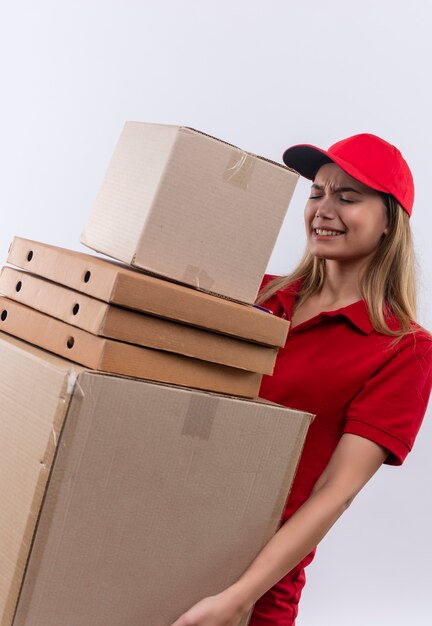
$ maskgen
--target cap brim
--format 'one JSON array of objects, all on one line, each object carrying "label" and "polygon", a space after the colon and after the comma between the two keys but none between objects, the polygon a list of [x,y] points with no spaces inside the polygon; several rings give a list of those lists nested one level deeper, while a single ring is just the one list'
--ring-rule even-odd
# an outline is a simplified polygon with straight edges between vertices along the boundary
[{"label": "cap brim", "polygon": [[293,169],[306,178],[312,180],[314,179],[317,172],[321,166],[327,163],[335,162],[325,151],[308,144],[301,144],[290,147],[283,153],[283,161],[289,168]]}]

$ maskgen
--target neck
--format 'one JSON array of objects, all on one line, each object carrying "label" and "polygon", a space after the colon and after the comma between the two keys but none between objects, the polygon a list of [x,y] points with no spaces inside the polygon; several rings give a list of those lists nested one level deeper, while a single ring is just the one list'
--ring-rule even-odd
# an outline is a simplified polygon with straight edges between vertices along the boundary
[{"label": "neck", "polygon": [[323,286],[320,292],[320,299],[323,301],[332,302],[351,303],[361,299],[362,295],[360,286],[362,277],[366,268],[367,264],[363,258],[361,262],[357,261],[340,263],[335,260],[326,260],[326,273]]}]

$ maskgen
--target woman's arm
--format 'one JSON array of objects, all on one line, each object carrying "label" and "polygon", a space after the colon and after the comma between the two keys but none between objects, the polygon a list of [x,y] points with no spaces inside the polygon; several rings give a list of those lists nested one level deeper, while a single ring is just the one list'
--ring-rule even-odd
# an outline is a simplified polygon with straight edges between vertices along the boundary
[{"label": "woman's arm", "polygon": [[263,594],[275,584],[294,567],[315,547],[350,504],[358,493],[382,464],[388,454],[387,450],[367,439],[351,434],[344,434],[334,452],[328,465],[316,484],[310,497],[280,529],[262,550],[238,581],[221,593],[201,601],[172,624],[172,626],[236,626],[240,619]]}]

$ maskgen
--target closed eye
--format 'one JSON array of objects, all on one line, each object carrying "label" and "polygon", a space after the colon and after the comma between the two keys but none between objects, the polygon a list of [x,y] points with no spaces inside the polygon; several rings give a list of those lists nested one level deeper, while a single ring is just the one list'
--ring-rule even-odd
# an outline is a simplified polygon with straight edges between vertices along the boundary
[{"label": "closed eye", "polygon": [[[340,201],[346,203],[354,203],[357,201],[344,198],[340,198]],[[312,196],[312,195],[307,198],[310,200],[319,199],[323,197],[320,195]]]}]

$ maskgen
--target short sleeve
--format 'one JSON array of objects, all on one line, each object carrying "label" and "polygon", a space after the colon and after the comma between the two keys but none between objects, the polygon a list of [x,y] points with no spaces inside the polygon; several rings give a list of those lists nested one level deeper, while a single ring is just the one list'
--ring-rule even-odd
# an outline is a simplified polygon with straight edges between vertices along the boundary
[{"label": "short sleeve", "polygon": [[388,449],[389,453],[385,463],[392,465],[400,465],[411,450],[425,414],[431,390],[432,380],[432,343],[430,339],[416,339],[415,335],[409,338],[409,345],[401,345],[373,377],[368,380],[350,404],[347,410],[343,432],[354,434],[367,438]]}]

